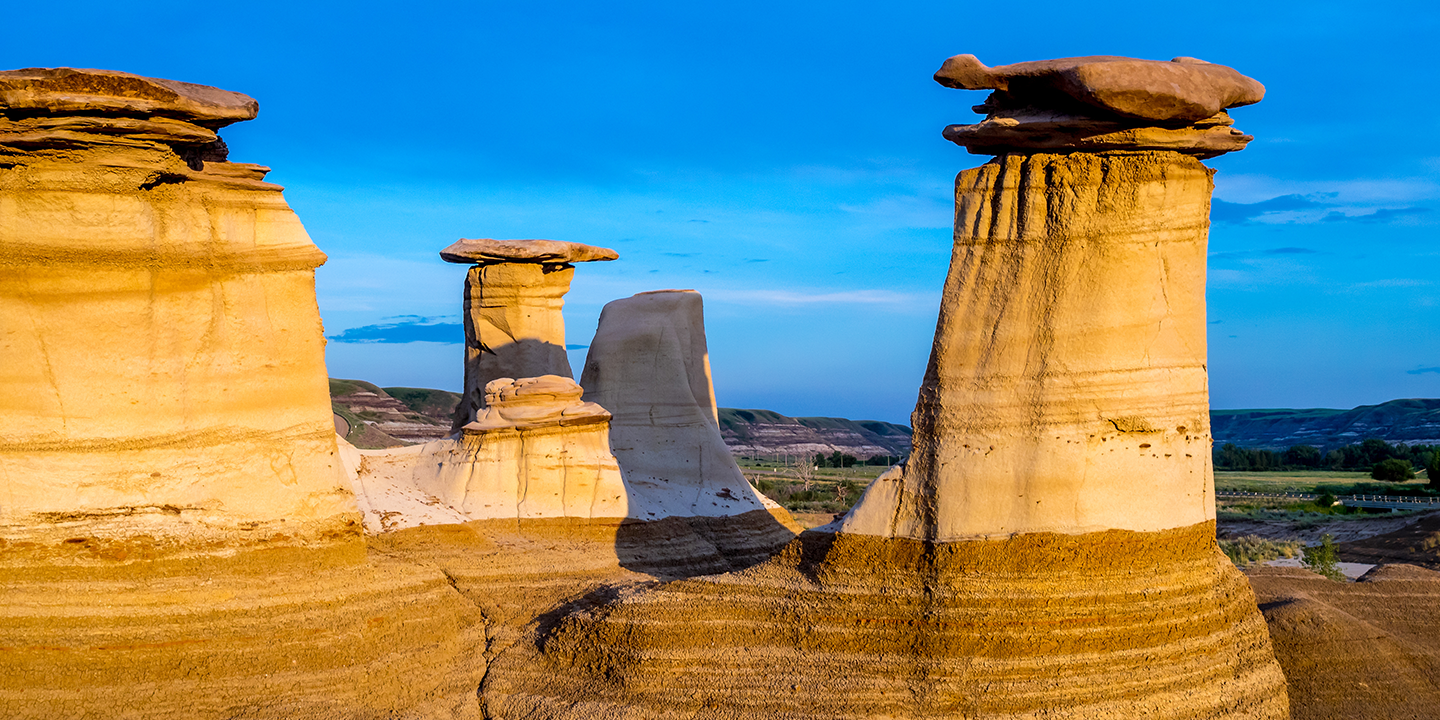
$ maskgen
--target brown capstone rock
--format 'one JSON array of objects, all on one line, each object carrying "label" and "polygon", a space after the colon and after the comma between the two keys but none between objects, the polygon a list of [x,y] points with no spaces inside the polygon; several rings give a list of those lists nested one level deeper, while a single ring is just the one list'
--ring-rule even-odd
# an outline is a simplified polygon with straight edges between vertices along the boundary
[{"label": "brown capstone rock", "polygon": [[1264,98],[1264,86],[1229,67],[1184,57],[1165,62],[1110,56],[1096,56],[1027,62],[988,68],[972,55],[959,55],[947,59],[934,77],[937,82],[948,87],[974,90],[987,89],[999,91],[1016,101],[1044,106],[1063,95],[1115,116],[1163,122],[1194,122],[1211,117],[1225,109],[1257,103]]},{"label": "brown capstone rock", "polygon": [[610,261],[618,258],[618,253],[611,249],[571,242],[536,239],[523,240],[461,239],[440,252],[441,258],[448,262],[464,264],[511,263],[543,263],[550,264],[601,261]]},{"label": "brown capstone rock", "polygon": [[6,115],[87,116],[112,116],[177,119],[213,130],[236,122],[254,119],[258,113],[258,102],[243,94],[185,82],[145,77],[119,71],[63,68],[27,68],[0,72],[0,112]]},{"label": "brown capstone rock", "polygon": [[1165,62],[1106,56],[1058,59],[987,68],[972,55],[958,55],[947,59],[935,76],[937,82],[951,88],[994,90],[987,101],[974,109],[988,116],[980,124],[947,126],[943,136],[975,153],[1000,155],[1011,151],[1120,150],[1169,150],[1206,158],[1242,149],[1254,138],[1233,128],[1226,109],[1260,102],[1264,95],[1264,86],[1230,68],[1184,57]]}]

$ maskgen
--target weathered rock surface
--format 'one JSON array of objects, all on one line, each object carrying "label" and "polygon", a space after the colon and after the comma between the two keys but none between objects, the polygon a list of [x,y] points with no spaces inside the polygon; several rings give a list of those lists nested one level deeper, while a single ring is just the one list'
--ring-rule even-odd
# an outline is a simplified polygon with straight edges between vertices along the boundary
[{"label": "weathered rock surface", "polygon": [[572,376],[565,345],[563,297],[571,285],[575,262],[612,260],[619,256],[612,250],[573,243],[544,240],[460,240],[440,253],[446,262],[475,264],[468,273],[465,284],[464,323],[466,338],[465,388],[452,425],[456,430],[474,420],[479,409],[484,405],[484,386],[499,377],[522,378],[555,375],[568,378]]},{"label": "weathered rock surface", "polygon": [[1293,720],[1431,718],[1440,704],[1440,617],[1434,610],[1440,603],[1440,573],[1406,565],[1379,565],[1353,583],[1339,583],[1302,569],[1258,567],[1247,573],[1267,621],[1275,653],[1288,678]]},{"label": "weathered rock surface", "polygon": [[441,522],[502,519],[512,521],[553,518],[620,520],[631,515],[631,500],[609,447],[608,424],[611,415],[597,404],[581,401],[582,388],[569,378],[547,376],[517,380],[497,379],[486,387],[487,404],[459,436],[421,445],[384,450],[356,451],[352,478],[365,509],[367,530],[378,532]]},{"label": "weathered rock surface", "polygon": [[1264,97],[1264,86],[1232,69],[1191,58],[1177,58],[1169,62],[1100,56],[1040,61],[988,68],[972,55],[958,55],[946,60],[934,77],[940,84],[954,88],[995,90],[985,102],[974,110],[988,115],[980,124],[947,126],[943,136],[975,153],[1000,154],[1013,151],[1078,150],[1169,150],[1206,158],[1242,149],[1254,138],[1234,129],[1225,109],[1256,103]]},{"label": "weathered rock surface", "polygon": [[1229,67],[1183,57],[1165,62],[1110,56],[1096,56],[1027,62],[988,68],[972,55],[957,55],[946,60],[934,79],[947,87],[976,90],[985,89],[1000,91],[1019,102],[1042,106],[1054,106],[1060,95],[1114,115],[1147,120],[1193,122],[1209,118],[1226,109],[1260,102],[1264,96],[1264,86]]},{"label": "weathered rock surface", "polygon": [[758,510],[783,510],[749,486],[721,437],[706,344],[701,295],[684,289],[643,293],[606,304],[589,349],[581,381],[587,399],[612,412],[612,445],[631,494],[648,499],[643,517],[731,516]]},{"label": "weathered rock surface", "polygon": [[0,111],[8,115],[18,113],[51,116],[111,116],[177,119],[213,130],[240,121],[254,119],[258,113],[258,102],[243,94],[191,83],[139,76],[119,71],[63,68],[27,68],[0,72]]},{"label": "weathered rock surface", "polygon": [[439,252],[446,262],[484,264],[513,262],[522,263],[571,264],[578,262],[609,261],[618,259],[618,253],[611,249],[570,242],[536,239],[522,240],[462,239]]},{"label": "weathered rock surface", "polygon": [[956,239],[930,362],[914,415],[914,446],[907,468],[877,480],[843,523],[844,532],[944,541],[1032,532],[1086,533],[1110,529],[1149,531],[1191,526],[1214,519],[1208,411],[1204,290],[1211,172],[1195,159],[1171,152],[1009,156],[961,173],[956,180]]},{"label": "weathered rock surface", "polygon": [[[1076,153],[1005,156],[958,177],[955,246],[930,363],[914,416],[914,447],[909,463],[881,477],[845,519],[797,537],[781,554],[750,569],[629,591],[595,608],[579,608],[537,629],[495,659],[482,690],[487,709],[498,716],[546,718],[616,717],[859,718],[887,717],[1288,718],[1285,684],[1249,587],[1216,546],[1206,410],[1204,275],[1210,172],[1191,156],[1174,152]],[[594,397],[616,415],[617,456],[621,411]],[[681,407],[679,398],[653,403]]]},{"label": "weathered rock surface", "polygon": [[[59,70],[15,71],[0,77],[0,336],[0,498],[0,717],[254,718],[478,715],[474,691],[484,670],[482,619],[436,569],[366,557],[358,510],[338,458],[323,361],[323,341],[312,272],[324,259],[261,166],[221,162],[213,151],[193,152],[192,140],[213,128],[254,115],[254,103],[239,94],[117,73]],[[155,129],[189,124],[180,134]]]}]

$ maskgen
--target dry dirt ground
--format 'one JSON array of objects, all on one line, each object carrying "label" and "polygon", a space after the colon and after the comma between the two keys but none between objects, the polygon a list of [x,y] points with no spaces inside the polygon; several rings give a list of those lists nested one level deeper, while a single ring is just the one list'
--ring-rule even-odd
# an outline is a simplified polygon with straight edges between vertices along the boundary
[{"label": "dry dirt ground", "polygon": [[1356,518],[1345,517],[1319,521],[1312,518],[1299,521],[1285,520],[1233,519],[1220,518],[1217,522],[1217,536],[1221,539],[1233,539],[1252,535],[1275,540],[1299,540],[1309,544],[1318,543],[1324,534],[1331,534],[1337,543],[1350,542],[1394,532],[1411,525],[1425,517],[1440,517],[1440,512],[1427,515],[1412,515],[1394,516],[1380,515]]}]

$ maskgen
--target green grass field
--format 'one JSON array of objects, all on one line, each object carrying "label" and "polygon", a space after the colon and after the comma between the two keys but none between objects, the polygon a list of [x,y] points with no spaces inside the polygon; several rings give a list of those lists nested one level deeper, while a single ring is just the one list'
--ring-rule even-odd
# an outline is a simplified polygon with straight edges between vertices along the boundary
[{"label": "green grass field", "polygon": [[1216,492],[1233,491],[1270,493],[1306,493],[1327,492],[1335,495],[1354,494],[1404,494],[1425,495],[1429,480],[1423,474],[1417,479],[1401,483],[1384,483],[1373,480],[1367,472],[1313,470],[1307,471],[1252,472],[1215,471]]}]

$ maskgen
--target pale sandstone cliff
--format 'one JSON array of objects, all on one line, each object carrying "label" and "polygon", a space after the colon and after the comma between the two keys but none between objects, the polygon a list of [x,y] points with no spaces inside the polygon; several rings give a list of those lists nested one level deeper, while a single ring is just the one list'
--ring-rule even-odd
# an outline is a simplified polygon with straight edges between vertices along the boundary
[{"label": "pale sandstone cliff", "polygon": [[479,614],[433,569],[366,555],[355,501],[342,474],[331,421],[312,271],[324,259],[261,166],[228,162],[214,129],[256,116],[256,102],[239,93],[106,71],[33,69],[0,73],[0,370],[6,390],[0,404],[0,689],[0,715],[9,718],[114,717],[344,717],[409,714],[476,715],[474,688],[483,670]]},{"label": "pale sandstone cliff", "polygon": [[[1107,75],[1101,58],[1052,62],[1057,67],[1007,85],[994,76],[956,81],[995,88],[987,109],[1003,132],[946,130],[948,138],[1001,157],[958,178],[955,249],[930,364],[915,412],[913,460],[877,482],[844,521],[802,535],[775,558],[747,570],[633,590],[540,627],[496,659],[482,689],[487,709],[499,717],[572,718],[621,717],[831,718],[854,717],[1287,718],[1285,683],[1249,587],[1215,545],[1207,435],[1203,282],[1210,172],[1193,158],[1242,147],[1247,138],[1179,117],[1156,121],[1087,101],[1086,90],[1109,97],[1117,88],[1160,105],[1218,100],[1220,109],[1254,99],[1230,96],[1234,71],[1127,60]],[[1106,150],[1049,155],[1060,114],[1071,128],[1108,134],[1105,143],[1060,142],[1069,149]],[[1046,109],[1045,120],[1015,110],[1037,104]]]}]

